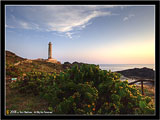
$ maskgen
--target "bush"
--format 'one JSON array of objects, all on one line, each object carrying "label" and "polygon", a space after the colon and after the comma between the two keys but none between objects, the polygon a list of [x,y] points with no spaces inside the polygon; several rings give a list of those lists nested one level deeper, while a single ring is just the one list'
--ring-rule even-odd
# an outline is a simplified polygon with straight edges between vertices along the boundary
[{"label": "bush", "polygon": [[21,77],[23,73],[22,70],[23,69],[18,68],[13,65],[8,65],[8,67],[6,69],[6,75],[12,77]]},{"label": "bush", "polygon": [[112,71],[100,70],[99,66],[93,65],[88,65],[82,64],[79,68],[76,64],[70,69],[65,70],[65,71],[58,74],[54,73],[50,73],[38,72],[27,73],[27,75],[24,80],[20,80],[12,84],[12,88],[18,88],[21,92],[26,93],[34,93],[35,95],[39,95],[44,98],[50,103],[49,110],[52,110],[56,114],[114,114],[154,114],[154,108],[149,104],[151,99],[150,97],[145,97],[145,98],[141,95],[140,91],[136,89],[134,85],[128,85],[128,81],[123,81],[125,82],[120,81],[120,74],[111,72]]}]

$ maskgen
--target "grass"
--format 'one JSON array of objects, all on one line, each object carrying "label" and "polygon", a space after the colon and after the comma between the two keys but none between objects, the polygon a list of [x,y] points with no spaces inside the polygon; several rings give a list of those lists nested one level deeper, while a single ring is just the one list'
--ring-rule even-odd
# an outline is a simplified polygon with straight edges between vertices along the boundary
[{"label": "grass", "polygon": [[[151,97],[151,102],[149,103],[155,105],[155,89],[154,85],[143,85],[144,89],[143,87],[144,91],[144,96],[148,96]],[[138,90],[139,89],[141,92],[141,85],[138,85],[136,86]]]},{"label": "grass", "polygon": [[43,99],[38,96],[35,96],[31,94],[27,95],[19,93],[17,90],[12,90],[8,87],[10,86],[7,86],[6,91],[6,110],[11,110],[26,111],[34,111],[38,110],[36,111],[44,110],[48,111],[48,108],[49,104]]}]

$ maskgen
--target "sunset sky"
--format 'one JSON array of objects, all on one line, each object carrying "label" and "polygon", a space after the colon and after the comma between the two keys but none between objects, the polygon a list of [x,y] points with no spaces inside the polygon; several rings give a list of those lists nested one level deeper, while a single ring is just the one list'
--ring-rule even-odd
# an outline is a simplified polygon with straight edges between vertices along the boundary
[{"label": "sunset sky", "polygon": [[6,33],[6,41],[5,39],[6,46],[6,50],[13,52],[18,55],[25,58],[32,59],[40,58],[47,59],[48,57],[48,43],[52,41],[52,49],[53,57],[62,63],[67,61],[71,63],[75,61],[82,62],[98,64],[155,64],[155,15],[154,6],[123,6],[99,5],[82,6],[78,5],[74,6],[65,5],[65,6],[60,5],[36,6],[28,6],[6,6],[6,19],[5,23]]}]

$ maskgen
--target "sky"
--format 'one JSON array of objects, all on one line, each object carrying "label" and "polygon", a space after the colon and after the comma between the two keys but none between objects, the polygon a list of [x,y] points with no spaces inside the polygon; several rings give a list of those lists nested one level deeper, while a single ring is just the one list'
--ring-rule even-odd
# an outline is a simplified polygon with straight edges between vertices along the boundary
[{"label": "sky", "polygon": [[62,63],[67,61],[72,63],[73,61],[82,62],[93,64],[155,64],[155,15],[154,6],[143,6],[139,5],[135,6],[120,5],[122,6],[114,5],[56,5],[43,5],[39,6],[27,5],[24,6],[20,5],[7,5],[5,9],[5,49],[10,51],[24,58],[31,59],[35,59],[39,58],[48,59],[48,43],[51,42],[52,44],[52,57],[56,59]]}]

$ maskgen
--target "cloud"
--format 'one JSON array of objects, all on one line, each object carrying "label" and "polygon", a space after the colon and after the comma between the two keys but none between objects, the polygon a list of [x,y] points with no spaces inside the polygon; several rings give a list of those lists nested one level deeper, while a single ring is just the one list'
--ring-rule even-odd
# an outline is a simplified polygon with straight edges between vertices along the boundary
[{"label": "cloud", "polygon": [[66,35],[70,38],[72,38],[72,34],[74,33],[67,32]]},{"label": "cloud", "polygon": [[7,27],[5,28],[15,28],[26,29],[30,30],[28,29],[32,30],[30,29],[35,30],[37,29],[40,30],[39,25],[34,23],[28,22],[17,18],[13,15],[9,16],[11,17],[11,20],[8,24],[7,22],[5,26]]},{"label": "cloud", "polygon": [[123,21],[127,21],[136,15],[132,14],[129,14],[129,15],[123,18]]},{"label": "cloud", "polygon": [[129,18],[128,17],[124,17],[123,20],[123,21],[127,21]]},{"label": "cloud", "polygon": [[[80,30],[84,29],[87,25],[91,24],[91,20],[97,17],[100,17],[112,15],[112,13],[108,10],[111,8],[116,7],[112,5],[108,6],[95,6],[91,5],[81,6],[53,6],[50,5],[46,6],[19,6],[13,7],[12,5],[12,11],[10,17],[7,17],[7,19],[6,21],[8,26],[12,26],[14,28],[18,28],[30,30],[29,29],[35,30],[39,30],[52,32],[54,31],[56,32],[63,33],[70,38],[72,38],[73,30]],[[7,6],[7,9],[11,8],[9,7],[11,6]],[[9,16],[8,14],[6,15]]]},{"label": "cloud", "polygon": [[27,29],[32,29],[32,28],[28,23],[23,21],[19,21],[19,24],[22,28]]},{"label": "cloud", "polygon": [[[96,17],[108,15],[110,15],[110,12],[108,12],[94,11],[90,13],[85,15],[86,14],[83,14],[79,13],[75,14],[69,16],[72,18],[66,18],[70,15],[63,15],[61,17],[59,16],[56,17],[60,20],[56,22],[52,22],[52,21],[47,23],[48,29],[50,31],[66,32],[72,31],[74,28],[79,27],[80,29],[85,28],[86,24],[92,19]],[[80,14],[82,15],[79,15]]]},{"label": "cloud", "polygon": [[14,28],[16,27],[5,24],[5,27],[8,28]]}]

